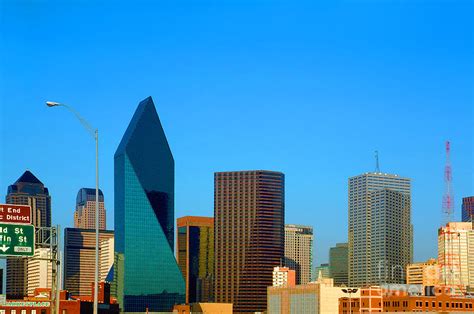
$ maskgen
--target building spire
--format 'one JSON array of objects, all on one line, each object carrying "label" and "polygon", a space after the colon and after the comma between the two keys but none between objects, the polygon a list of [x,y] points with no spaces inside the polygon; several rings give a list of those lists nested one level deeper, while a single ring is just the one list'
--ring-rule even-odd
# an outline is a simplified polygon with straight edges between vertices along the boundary
[{"label": "building spire", "polygon": [[377,149],[375,152],[375,156],[376,166],[375,171],[376,173],[380,173],[379,160],[379,155]]}]

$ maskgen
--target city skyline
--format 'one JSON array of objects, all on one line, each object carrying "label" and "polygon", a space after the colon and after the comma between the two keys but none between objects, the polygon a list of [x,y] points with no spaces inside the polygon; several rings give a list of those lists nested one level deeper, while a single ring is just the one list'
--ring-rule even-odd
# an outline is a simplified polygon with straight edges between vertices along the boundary
[{"label": "city skyline", "polygon": [[[404,21],[406,27],[395,22],[407,8],[403,4],[385,4],[379,8],[366,3],[367,12],[350,6],[339,12],[331,5],[308,6],[319,18],[320,12],[326,12],[322,22],[335,27],[337,17],[347,17],[344,26],[357,21],[349,11],[360,13],[365,19],[349,33],[356,63],[344,54],[345,43],[339,39],[333,45],[329,31],[318,33],[307,39],[289,36],[304,29],[303,23],[292,24],[300,17],[318,30],[313,17],[288,4],[292,16],[285,16],[281,7],[271,11],[288,19],[282,23],[290,28],[281,38],[252,15],[248,15],[257,35],[252,35],[249,27],[242,32],[249,37],[241,44],[248,50],[256,43],[259,35],[270,34],[268,43],[256,44],[255,60],[245,55],[220,72],[218,68],[234,57],[232,41],[222,40],[224,30],[236,32],[231,23],[220,20],[224,29],[216,33],[204,35],[205,43],[217,41],[224,45],[215,49],[227,58],[210,62],[217,54],[199,61],[210,50],[186,36],[185,41],[196,48],[196,60],[183,53],[165,61],[177,66],[169,69],[160,59],[160,44],[148,40],[150,54],[131,48],[132,62],[122,70],[142,78],[136,82],[128,75],[110,75],[116,62],[123,60],[119,54],[104,63],[103,74],[90,78],[90,68],[86,72],[72,65],[60,73],[67,73],[67,79],[57,79],[58,65],[78,58],[84,65],[95,61],[67,41],[63,49],[48,35],[42,43],[26,43],[26,27],[41,25],[32,34],[41,35],[55,27],[30,14],[45,12],[34,4],[30,11],[19,13],[22,4],[8,6],[5,23],[19,28],[6,32],[5,43],[12,49],[4,53],[12,59],[11,65],[4,65],[9,78],[2,77],[2,101],[11,105],[1,107],[0,197],[5,197],[6,187],[28,168],[49,187],[53,201],[53,225],[72,226],[71,217],[77,189],[93,185],[93,144],[74,119],[62,112],[48,112],[43,101],[52,98],[72,105],[101,130],[101,187],[107,197],[106,208],[113,209],[113,153],[134,109],[131,105],[151,94],[155,98],[176,157],[176,218],[185,215],[213,215],[212,179],[215,171],[269,169],[286,173],[286,223],[313,225],[315,237],[315,266],[327,261],[329,248],[339,242],[347,242],[347,234],[334,231],[347,230],[347,178],[376,168],[372,152],[380,151],[381,171],[413,178],[412,213],[415,228],[415,262],[436,256],[436,229],[441,225],[442,171],[444,160],[443,142],[448,138],[452,143],[456,220],[461,221],[461,198],[472,196],[472,98],[469,93],[472,69],[461,69],[470,60],[472,46],[463,46],[469,28],[461,17],[450,25],[436,25],[446,11],[464,16],[461,11],[469,12],[472,4],[450,8],[427,7],[411,8],[415,18]],[[385,25],[386,44],[376,41],[380,47],[370,54],[371,45],[360,43],[371,37],[356,34],[357,30],[369,30],[372,26]],[[86,34],[64,19],[69,18],[66,5],[59,5],[57,12],[65,31],[73,31],[72,38],[81,38]],[[35,51],[27,65],[41,75],[18,76],[27,69],[20,65],[25,53],[19,51]],[[158,26],[153,27],[137,43],[139,48],[146,46],[145,41],[160,35]],[[223,6],[206,15],[215,21],[220,11],[234,18],[239,17]],[[271,47],[295,47],[295,50],[284,50],[281,57],[271,53]],[[124,15],[123,7],[114,11],[107,18],[114,22]],[[387,18],[387,24],[372,15],[394,9]],[[185,47],[162,39],[169,48],[182,52]],[[103,34],[92,39],[100,53],[107,43],[97,43]],[[143,8],[134,10],[132,20],[138,22],[138,13],[146,15]],[[45,45],[52,43],[58,53],[46,53]],[[106,222],[113,229],[114,214],[111,209]],[[243,77],[248,83],[237,85],[239,95],[236,95],[234,83]],[[184,29],[172,28],[168,36],[179,35]],[[210,26],[195,18],[199,30]],[[136,32],[147,25],[142,23],[130,26]],[[200,75],[209,64],[210,78]],[[109,30],[115,40],[122,29]],[[382,64],[388,64],[383,71],[370,70]],[[268,71],[279,63],[283,72]],[[382,31],[370,30],[369,35],[379,37]],[[422,27],[415,20],[420,17],[429,27]],[[255,143],[264,137],[266,144],[261,148]],[[63,173],[74,173],[65,184]],[[65,33],[50,32],[66,41]],[[258,64],[253,76],[245,73]],[[239,116],[242,112],[254,113],[244,119]],[[263,13],[267,9],[262,3],[256,9]],[[339,36],[346,31],[336,27],[335,31]],[[318,56],[329,66],[313,60]],[[155,71],[142,70],[149,64]],[[91,14],[100,14],[100,9],[93,9]],[[121,90],[124,85],[131,88],[126,92]],[[102,62],[109,54],[99,55]],[[407,37],[397,38],[400,31]],[[22,27],[18,21],[29,21]],[[18,21],[11,20],[8,16],[16,16]],[[425,39],[415,44],[412,39]],[[338,55],[331,57],[333,51],[339,51]],[[79,8],[78,16],[86,12]],[[98,24],[87,27],[85,33]]]}]

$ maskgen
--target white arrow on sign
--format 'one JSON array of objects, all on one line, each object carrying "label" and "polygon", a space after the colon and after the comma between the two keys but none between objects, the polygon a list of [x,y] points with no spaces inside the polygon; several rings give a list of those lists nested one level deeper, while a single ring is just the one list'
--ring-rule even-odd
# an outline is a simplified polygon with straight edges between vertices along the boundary
[{"label": "white arrow on sign", "polygon": [[6,252],[10,247],[5,246],[5,245],[4,243],[2,247],[0,247],[0,249],[1,251]]}]

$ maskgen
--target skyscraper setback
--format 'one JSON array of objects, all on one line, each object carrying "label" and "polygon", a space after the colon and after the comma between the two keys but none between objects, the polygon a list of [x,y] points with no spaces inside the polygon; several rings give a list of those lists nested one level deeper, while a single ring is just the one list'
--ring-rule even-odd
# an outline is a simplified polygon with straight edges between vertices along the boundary
[{"label": "skyscraper setback", "polygon": [[185,302],[185,283],[174,255],[174,159],[152,99],[148,97],[139,104],[114,156],[115,194],[115,245],[114,286],[112,290],[116,293],[123,312],[167,312],[172,310],[174,304],[179,304]]},{"label": "skyscraper setback", "polygon": [[[95,229],[96,195],[96,190],[91,188],[81,188],[78,193],[76,199],[76,208],[74,214],[74,228],[91,229]],[[99,230],[106,230],[106,216],[104,202],[104,196],[101,190],[99,190]]]},{"label": "skyscraper setback", "polygon": [[311,281],[312,277],[313,247],[313,228],[309,226],[287,224],[285,227],[285,252],[284,265],[296,271],[296,284],[305,284]]},{"label": "skyscraper setback", "polygon": [[213,289],[214,273],[214,218],[208,217],[185,216],[177,219],[177,261],[186,282],[186,303],[207,302],[212,302],[214,293]]},{"label": "skyscraper setback", "polygon": [[[37,227],[51,227],[51,198],[48,190],[40,180],[29,171],[27,169],[23,174],[16,182],[8,187],[6,198],[6,203],[20,205],[27,205],[31,206],[32,223]],[[12,258],[7,260],[6,293],[8,298],[20,299],[27,295],[28,288],[27,269],[27,259],[16,259]]]},{"label": "skyscraper setback", "polygon": [[348,228],[349,246],[349,286],[356,286],[375,285],[383,283],[404,283],[406,265],[412,262],[413,250],[413,230],[411,222],[411,186],[410,179],[379,172],[375,173],[366,173],[349,179],[349,224]]},{"label": "skyscraper setback", "polygon": [[215,302],[233,303],[235,312],[262,312],[266,310],[267,287],[272,285],[272,276],[273,268],[280,265],[284,257],[284,175],[279,172],[258,170],[254,171],[220,172],[214,174],[215,185],[214,189],[215,243],[216,260],[215,265]]}]

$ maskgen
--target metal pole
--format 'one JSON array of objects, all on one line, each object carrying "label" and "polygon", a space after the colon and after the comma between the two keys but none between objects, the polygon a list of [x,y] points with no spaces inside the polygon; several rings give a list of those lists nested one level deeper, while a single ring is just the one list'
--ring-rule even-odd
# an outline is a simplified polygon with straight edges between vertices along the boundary
[{"label": "metal pole", "polygon": [[95,223],[95,263],[94,286],[94,295],[93,314],[98,314],[98,279],[99,257],[99,173],[98,150],[98,129],[95,130],[96,158],[96,200]]},{"label": "metal pole", "polygon": [[61,291],[60,284],[60,273],[61,275],[60,268],[60,257],[59,253],[60,233],[60,225],[57,225],[56,236],[56,260],[55,262],[57,266],[56,269],[56,301],[55,299],[56,305],[56,313],[60,314],[60,289]]},{"label": "metal pole", "polygon": [[352,314],[351,303],[351,289],[349,289],[349,314]]}]

